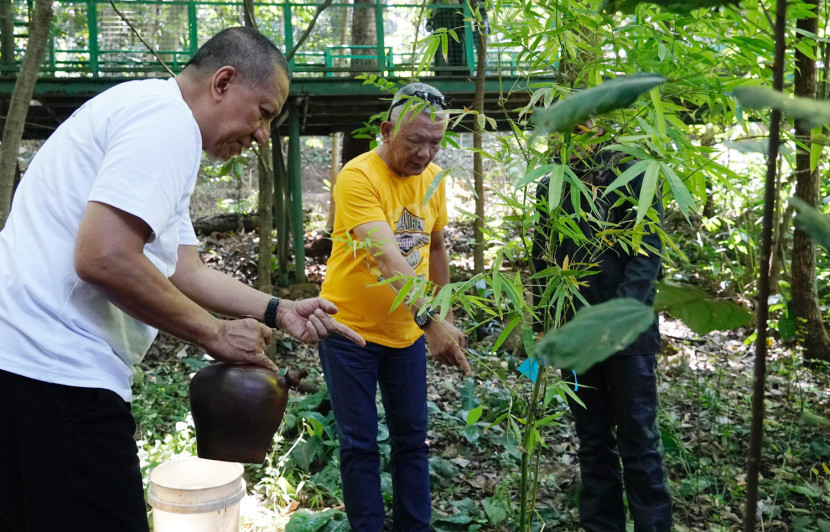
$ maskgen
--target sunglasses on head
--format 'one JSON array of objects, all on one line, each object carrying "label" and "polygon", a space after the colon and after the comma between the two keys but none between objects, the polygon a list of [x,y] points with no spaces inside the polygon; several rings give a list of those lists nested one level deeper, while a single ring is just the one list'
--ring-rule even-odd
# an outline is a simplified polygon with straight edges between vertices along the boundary
[{"label": "sunglasses on head", "polygon": [[394,108],[404,104],[410,101],[414,98],[420,99],[432,106],[438,107],[442,110],[449,109],[452,105],[453,99],[448,97],[436,95],[425,91],[416,91],[411,94],[402,96],[406,96],[399,99],[392,104],[389,110],[391,112]]}]

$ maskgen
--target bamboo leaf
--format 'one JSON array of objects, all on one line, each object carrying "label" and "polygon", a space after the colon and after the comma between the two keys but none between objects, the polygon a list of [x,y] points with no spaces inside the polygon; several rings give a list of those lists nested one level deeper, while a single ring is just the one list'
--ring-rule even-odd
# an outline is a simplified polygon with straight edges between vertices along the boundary
[{"label": "bamboo leaf", "polygon": [[404,285],[397,294],[389,310],[390,314],[400,305],[407,296],[412,288],[414,283],[414,278],[408,278]]},{"label": "bamboo leaf", "polygon": [[548,208],[551,212],[558,207],[560,203],[562,194],[565,171],[564,165],[558,165],[558,167],[553,171],[549,182],[548,195]]},{"label": "bamboo leaf", "polygon": [[[810,145],[810,171],[813,172],[815,171],[821,158],[822,153],[823,149],[823,145],[818,142],[812,142]],[[810,132],[813,139],[820,133],[820,129],[814,127],[814,130]]]},{"label": "bamboo leaf", "polygon": [[426,192],[423,200],[421,205],[427,205],[432,196],[437,189],[444,177],[448,173],[452,171],[452,169],[445,169],[440,171],[435,175]]},{"label": "bamboo leaf", "polygon": [[738,5],[738,0],[604,0],[603,4],[600,6],[600,10],[608,13],[622,12],[623,13],[634,13],[636,7],[642,3],[652,3],[667,11],[683,14],[687,14],[694,10],[713,8],[730,5]]},{"label": "bamboo leaf", "polygon": [[509,323],[504,329],[491,349],[491,353],[495,353],[498,349],[506,340],[509,336],[510,332],[521,322],[521,315],[516,315]]},{"label": "bamboo leaf", "polygon": [[618,176],[615,179],[612,183],[607,186],[603,193],[603,197],[607,196],[609,193],[618,188],[626,185],[635,178],[645,171],[648,166],[649,162],[654,160],[643,160],[635,163]]},{"label": "bamboo leaf", "polygon": [[655,310],[665,310],[674,317],[684,322],[691,330],[700,335],[704,335],[714,330],[725,330],[737,328],[743,326],[750,318],[749,312],[739,305],[731,301],[714,298],[698,287],[686,285],[664,280],[659,283],[655,304]]},{"label": "bamboo leaf", "polygon": [[797,214],[795,218],[795,224],[801,229],[809,234],[815,242],[830,251],[830,218],[809,205],[800,198],[794,197],[789,200],[790,205],[796,209]]},{"label": "bamboo leaf", "polygon": [[[641,160],[651,159],[652,157],[647,152],[643,150],[630,145],[620,144],[614,144],[603,147],[602,151],[617,151],[625,153],[634,157]],[[643,139],[632,139],[632,141],[639,141]]]},{"label": "bamboo leaf", "polygon": [[642,185],[638,201],[636,224],[640,224],[651,206],[657,186],[658,176],[660,168],[660,163],[655,160],[651,160],[647,166],[645,171]]},{"label": "bamboo leaf", "polygon": [[803,120],[811,128],[821,126],[830,125],[830,103],[802,97],[794,97],[766,87],[754,86],[742,86],[734,89],[733,94],[740,104],[744,107],[754,109],[772,108],[777,109],[790,118]]},{"label": "bamboo leaf", "polygon": [[592,116],[627,107],[633,104],[641,94],[649,91],[654,87],[666,81],[664,76],[652,73],[638,73],[613,79],[591,88],[576,93],[535,114],[533,121],[539,134],[546,134],[551,132],[564,133],[570,132],[574,126],[583,122]]},{"label": "bamboo leaf", "polygon": [[540,177],[547,174],[556,167],[561,165],[554,163],[539,166],[528,172],[524,176],[517,180],[513,188],[517,190],[526,186],[535,181]]},{"label": "bamboo leaf", "polygon": [[595,364],[604,360],[629,345],[654,322],[655,317],[654,310],[649,306],[633,298],[618,298],[596,305],[581,308],[570,321],[560,328],[549,331],[537,345],[536,352],[541,357],[558,368],[574,370],[578,373],[583,373]]},{"label": "bamboo leaf", "polygon": [[691,211],[696,210],[696,205],[694,199],[685,184],[671,167],[664,162],[660,162],[663,173],[666,177],[679,208],[688,222]]}]

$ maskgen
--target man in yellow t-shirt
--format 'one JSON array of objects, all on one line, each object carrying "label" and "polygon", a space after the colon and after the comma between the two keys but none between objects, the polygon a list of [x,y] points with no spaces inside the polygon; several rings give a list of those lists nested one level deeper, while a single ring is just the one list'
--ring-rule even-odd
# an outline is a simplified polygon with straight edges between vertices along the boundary
[{"label": "man in yellow t-shirt", "polygon": [[[338,176],[334,187],[335,215],[333,246],[321,295],[339,307],[338,319],[368,340],[364,348],[336,335],[319,344],[319,353],[339,434],[342,487],[346,512],[353,530],[364,532],[379,532],[384,528],[385,512],[381,494],[375,394],[379,383],[392,445],[390,464],[393,488],[393,529],[428,532],[431,512],[427,435],[425,342],[429,344],[430,354],[441,364],[459,366],[468,377],[472,373],[462,350],[465,344],[464,334],[453,325],[450,313],[442,320],[423,298],[390,311],[402,282],[378,285],[379,281],[401,275],[426,278],[440,286],[449,282],[448,258],[442,233],[447,221],[445,188],[442,182],[424,202],[440,168],[432,162],[442,142],[446,127],[447,99],[431,85],[415,83],[403,87],[393,98],[388,119],[381,124],[382,143],[376,148],[348,162]],[[356,247],[352,242],[368,244]]]}]

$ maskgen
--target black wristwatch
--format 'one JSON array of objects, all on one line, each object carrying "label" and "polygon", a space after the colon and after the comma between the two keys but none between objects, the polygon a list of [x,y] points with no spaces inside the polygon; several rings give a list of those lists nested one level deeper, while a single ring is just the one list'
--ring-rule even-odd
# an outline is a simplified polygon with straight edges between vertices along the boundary
[{"label": "black wristwatch", "polygon": [[423,330],[425,329],[432,320],[432,316],[439,313],[439,309],[433,309],[428,305],[424,307],[415,315],[414,320],[417,326]]},{"label": "black wristwatch", "polygon": [[274,297],[269,301],[262,321],[265,325],[271,328],[276,328],[276,322],[277,310],[280,302],[280,298]]}]

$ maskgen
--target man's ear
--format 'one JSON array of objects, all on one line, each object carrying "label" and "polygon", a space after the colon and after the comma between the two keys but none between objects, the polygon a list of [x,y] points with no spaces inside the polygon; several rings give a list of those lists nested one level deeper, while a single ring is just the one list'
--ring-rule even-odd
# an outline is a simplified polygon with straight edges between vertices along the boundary
[{"label": "man's ear", "polygon": [[387,120],[383,120],[380,125],[381,134],[381,138],[383,142],[388,142],[391,138],[394,132],[394,124]]},{"label": "man's ear", "polygon": [[213,99],[218,102],[222,100],[227,92],[231,84],[237,80],[238,74],[234,66],[223,66],[214,72],[210,79],[211,84],[210,89]]}]

